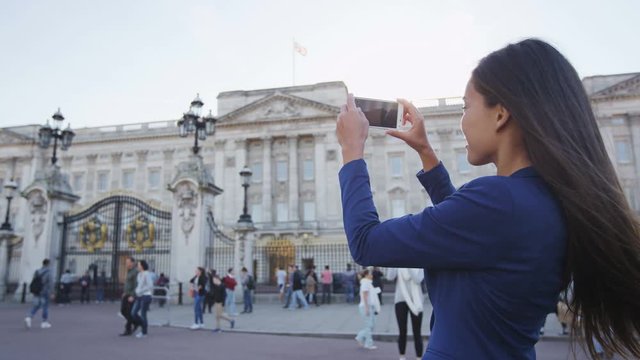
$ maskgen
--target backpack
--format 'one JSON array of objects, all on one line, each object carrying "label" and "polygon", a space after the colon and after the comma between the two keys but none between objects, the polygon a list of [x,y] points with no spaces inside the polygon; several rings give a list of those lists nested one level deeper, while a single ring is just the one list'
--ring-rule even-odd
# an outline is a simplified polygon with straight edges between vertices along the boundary
[{"label": "backpack", "polygon": [[211,293],[211,280],[208,276],[206,277],[205,278],[205,287],[204,289],[207,294]]},{"label": "backpack", "polygon": [[255,282],[252,275],[248,275],[247,284],[247,286],[246,284],[248,290],[254,290],[255,288]]},{"label": "backpack", "polygon": [[36,271],[31,282],[29,287],[30,293],[34,295],[39,296],[43,288],[43,285],[42,276],[44,273],[41,275]]}]

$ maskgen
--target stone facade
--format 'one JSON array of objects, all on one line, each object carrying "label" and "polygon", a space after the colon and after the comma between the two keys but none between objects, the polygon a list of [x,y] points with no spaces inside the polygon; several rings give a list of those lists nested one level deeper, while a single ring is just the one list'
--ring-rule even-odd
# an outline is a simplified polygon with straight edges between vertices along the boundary
[{"label": "stone facade", "polygon": [[[213,201],[213,212],[216,222],[224,232],[230,232],[242,211],[243,193],[239,172],[246,164],[254,171],[248,194],[248,206],[256,227],[251,246],[286,238],[296,247],[312,244],[345,244],[337,173],[342,165],[341,152],[335,133],[335,123],[339,108],[346,100],[347,88],[342,82],[329,82],[312,85],[260,90],[223,92],[218,95],[218,123],[216,134],[200,144],[204,167],[209,171],[215,185],[225,191]],[[181,190],[167,188],[177,174],[177,165],[190,159],[193,138],[179,138],[175,119],[159,122],[77,129],[73,145],[68,151],[60,153],[59,165],[76,195],[80,197],[74,207],[85,207],[114,192],[130,192],[158,206],[170,209]],[[640,208],[640,73],[591,77],[584,80],[606,144],[630,203],[637,212]],[[374,198],[382,219],[419,211],[431,201],[414,176],[421,166],[417,155],[397,139],[386,136],[381,130],[371,129],[364,157],[369,167]],[[472,167],[466,162],[465,140],[459,128],[459,120],[462,113],[460,99],[440,99],[431,106],[422,107],[431,142],[451,174],[454,185],[459,186],[476,177],[495,173],[495,166]],[[22,191],[35,180],[50,160],[52,150],[41,150],[36,144],[38,124],[0,129],[0,185],[13,176]],[[12,203],[11,219],[18,236],[37,224],[27,222],[34,210],[33,199],[20,198]],[[11,269],[8,281],[25,281],[25,275]],[[186,212],[180,230],[190,231]],[[4,217],[6,202],[1,199],[0,210]]]}]

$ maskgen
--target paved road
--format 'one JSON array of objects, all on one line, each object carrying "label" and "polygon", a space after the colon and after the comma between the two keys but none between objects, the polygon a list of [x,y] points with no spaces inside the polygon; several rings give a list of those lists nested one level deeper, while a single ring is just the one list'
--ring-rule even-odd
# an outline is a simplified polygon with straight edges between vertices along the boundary
[{"label": "paved road", "polygon": [[[317,336],[284,336],[248,334],[237,331],[214,334],[209,331],[191,331],[178,327],[150,327],[148,338],[118,337],[117,333],[122,330],[122,319],[116,316],[117,306],[110,304],[76,305],[51,308],[52,329],[39,329],[39,318],[34,319],[34,326],[30,331],[24,328],[23,319],[28,307],[24,305],[0,305],[0,360],[59,360],[146,359],[214,359],[221,358],[226,360],[245,359],[330,359],[334,360],[349,359],[397,359],[397,345],[390,341],[377,341],[378,349],[374,351],[360,350],[354,340],[329,338]],[[542,341],[537,345],[538,359],[553,360],[570,359],[568,342],[566,338],[555,338],[551,340]],[[301,311],[291,313],[283,310],[275,315],[304,316],[305,312]],[[239,322],[249,322],[249,317],[240,316]],[[579,355],[576,359],[586,359],[585,355]],[[409,344],[408,351],[412,355],[412,348]],[[314,310],[307,310],[309,315]],[[331,311],[327,306],[325,312]]]}]

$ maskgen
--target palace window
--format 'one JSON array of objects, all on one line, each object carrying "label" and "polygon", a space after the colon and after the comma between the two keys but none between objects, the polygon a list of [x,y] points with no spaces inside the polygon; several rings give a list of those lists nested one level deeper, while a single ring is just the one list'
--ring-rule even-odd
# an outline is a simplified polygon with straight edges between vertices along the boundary
[{"label": "palace window", "polygon": [[160,187],[161,177],[161,173],[160,169],[155,168],[157,169],[149,169],[148,172],[148,183],[149,189],[157,189]]},{"label": "palace window", "polygon": [[122,174],[122,188],[127,189],[132,189],[134,184],[134,180],[135,170],[124,170]]},{"label": "palace window", "polygon": [[102,171],[97,173],[97,191],[100,192],[105,192],[108,190],[109,172],[107,171]]},{"label": "palace window", "polygon": [[467,160],[467,154],[465,150],[457,150],[456,153],[456,161],[458,172],[461,174],[463,174],[471,172],[471,167]]},{"label": "palace window", "polygon": [[262,163],[258,162],[252,164],[251,169],[252,167],[252,174],[251,181],[254,183],[261,183],[263,180],[263,168]]},{"label": "palace window", "polygon": [[76,173],[74,174],[73,175],[73,190],[77,192],[81,192],[83,191],[84,179],[84,174],[82,173]]},{"label": "palace window", "polygon": [[287,222],[288,220],[288,210],[287,203],[283,202],[279,202],[276,206],[277,214],[277,222]]},{"label": "palace window", "polygon": [[303,161],[303,180],[307,181],[311,181],[314,180],[314,162],[312,159],[308,159]]},{"label": "palace window", "polygon": [[630,141],[626,139],[615,140],[615,152],[617,163],[621,164],[630,163],[631,161],[631,150]]},{"label": "palace window", "polygon": [[406,215],[406,203],[404,199],[394,199],[392,200],[391,201],[391,216],[394,218],[401,217],[405,215]]},{"label": "palace window", "polygon": [[391,174],[392,177],[402,177],[403,175],[403,157],[400,155],[394,155],[389,157],[389,161]]},{"label": "palace window", "polygon": [[277,161],[276,164],[276,180],[279,182],[286,182],[288,177],[288,165],[286,161]]},{"label": "palace window", "polygon": [[316,219],[315,202],[313,201],[305,201],[303,204],[303,221],[306,222],[315,221]]}]

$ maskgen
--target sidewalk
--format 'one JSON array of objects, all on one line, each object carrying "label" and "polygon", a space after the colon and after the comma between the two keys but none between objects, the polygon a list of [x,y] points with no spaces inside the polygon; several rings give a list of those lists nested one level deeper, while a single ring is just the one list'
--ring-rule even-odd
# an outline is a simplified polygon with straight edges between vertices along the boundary
[{"label": "sidewalk", "polygon": [[[352,339],[363,325],[363,321],[358,312],[357,304],[350,305],[343,302],[321,306],[310,305],[308,310],[299,309],[293,310],[283,309],[281,303],[273,301],[273,297],[269,295],[257,295],[252,314],[241,314],[236,317],[234,332],[261,334],[271,334]],[[194,314],[192,305],[172,305],[168,308],[160,308],[157,304],[153,304],[149,317],[150,324],[158,326],[166,326],[187,328],[194,323]],[[376,340],[395,341],[399,335],[393,302],[393,296],[385,296],[383,305],[380,313],[376,318],[374,333]],[[545,334],[540,340],[568,340],[567,336],[560,335],[561,327],[554,314],[550,314],[545,325]],[[430,333],[429,328],[429,321],[432,308],[427,299],[424,306],[424,315],[422,325],[422,335],[428,337]],[[215,322],[214,314],[204,313],[205,329],[213,329]],[[222,325],[223,330],[229,330],[229,324],[223,320]],[[242,311],[242,303],[238,303],[236,307],[238,311]],[[412,334],[411,326],[409,321],[408,335]]]}]

